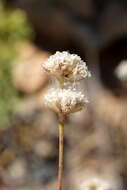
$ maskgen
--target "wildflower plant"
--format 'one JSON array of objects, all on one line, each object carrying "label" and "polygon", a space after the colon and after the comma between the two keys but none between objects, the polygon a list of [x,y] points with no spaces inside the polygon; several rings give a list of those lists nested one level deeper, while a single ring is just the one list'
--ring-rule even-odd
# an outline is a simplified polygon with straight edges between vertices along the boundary
[{"label": "wildflower plant", "polygon": [[64,147],[64,122],[65,116],[75,112],[81,111],[88,102],[87,97],[78,89],[76,89],[76,84],[80,85],[80,81],[88,77],[90,77],[90,72],[89,72],[85,62],[79,56],[75,54],[71,54],[65,51],[61,52],[57,51],[54,55],[50,56],[42,65],[43,69],[53,77],[54,77],[55,82],[57,79],[58,86],[56,89],[54,88],[49,89],[47,93],[45,94],[44,98],[45,104],[59,115],[59,159],[58,180],[58,190],[62,190],[62,181],[63,169]]}]

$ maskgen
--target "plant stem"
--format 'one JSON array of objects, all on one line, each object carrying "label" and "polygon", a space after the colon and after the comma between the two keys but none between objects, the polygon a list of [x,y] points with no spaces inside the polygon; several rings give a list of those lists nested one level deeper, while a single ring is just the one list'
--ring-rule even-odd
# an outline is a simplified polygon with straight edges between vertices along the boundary
[{"label": "plant stem", "polygon": [[59,159],[58,174],[58,189],[56,190],[62,190],[62,182],[63,172],[64,158],[64,122],[63,121],[61,122],[60,120],[59,127]]}]

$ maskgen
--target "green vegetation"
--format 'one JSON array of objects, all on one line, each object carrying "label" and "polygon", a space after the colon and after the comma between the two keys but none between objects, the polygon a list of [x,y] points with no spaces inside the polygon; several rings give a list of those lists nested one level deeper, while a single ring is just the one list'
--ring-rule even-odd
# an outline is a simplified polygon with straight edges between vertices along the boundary
[{"label": "green vegetation", "polygon": [[16,102],[17,102],[19,98],[16,89],[13,87],[11,79],[11,68],[12,64],[18,53],[18,43],[23,40],[28,39],[31,32],[31,30],[27,22],[26,16],[25,13],[19,10],[9,10],[5,9],[1,2],[0,5],[0,127],[6,126],[9,124],[10,120],[10,115]]}]

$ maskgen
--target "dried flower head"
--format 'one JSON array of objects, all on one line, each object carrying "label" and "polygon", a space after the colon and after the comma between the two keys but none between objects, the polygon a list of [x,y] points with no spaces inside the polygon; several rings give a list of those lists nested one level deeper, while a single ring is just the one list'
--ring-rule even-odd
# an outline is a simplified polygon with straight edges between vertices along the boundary
[{"label": "dried flower head", "polygon": [[88,103],[88,101],[86,97],[80,92],[69,89],[51,89],[51,91],[50,89],[44,97],[45,101],[45,102],[48,106],[49,107],[54,110],[54,111],[62,114],[65,115],[76,112],[82,110],[86,103]]},{"label": "dried flower head", "polygon": [[90,76],[90,72],[89,72],[85,62],[81,60],[81,59],[78,55],[72,54],[69,53],[65,51],[61,52],[57,51],[54,55],[50,56],[42,65],[45,71],[49,72],[51,74],[57,78],[58,80],[63,81],[78,81]]},{"label": "dried flower head", "polygon": [[84,180],[85,181],[81,184],[80,188],[81,186],[80,190],[114,190],[114,186],[111,182],[98,177],[99,178],[95,177],[91,177],[91,178]]},{"label": "dried flower head", "polygon": [[118,78],[119,79],[124,82],[127,82],[127,60],[122,60],[124,61],[121,61],[117,67],[116,66],[115,73]]}]

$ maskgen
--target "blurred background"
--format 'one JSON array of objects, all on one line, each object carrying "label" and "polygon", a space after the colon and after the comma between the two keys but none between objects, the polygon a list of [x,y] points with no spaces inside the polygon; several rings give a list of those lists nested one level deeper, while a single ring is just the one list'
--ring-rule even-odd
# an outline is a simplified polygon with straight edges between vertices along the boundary
[{"label": "blurred background", "polygon": [[105,1],[99,0],[22,0],[1,0],[0,3],[0,190],[56,190],[58,154],[58,125],[57,115],[50,110],[44,107],[44,103],[42,97],[49,83],[49,78],[42,69],[41,63],[50,55],[58,51],[64,50],[80,55],[87,63],[92,75],[91,79],[84,84],[90,102],[86,109],[78,113],[73,114],[66,119],[65,136],[65,159],[64,182],[64,189],[69,190],[127,190],[127,0],[109,0]]}]

